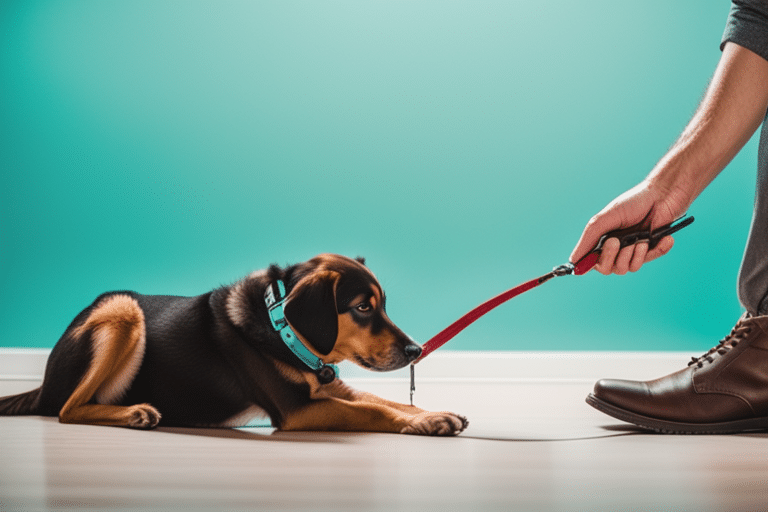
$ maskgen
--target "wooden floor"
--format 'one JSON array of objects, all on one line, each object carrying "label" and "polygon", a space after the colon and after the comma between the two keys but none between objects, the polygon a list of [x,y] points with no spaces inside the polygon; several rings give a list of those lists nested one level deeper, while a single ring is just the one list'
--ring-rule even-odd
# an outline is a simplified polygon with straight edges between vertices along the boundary
[{"label": "wooden floor", "polygon": [[[116,428],[61,425],[54,418],[28,417],[0,418],[0,510],[184,510],[431,511],[605,511],[640,510],[709,511],[768,510],[768,437],[764,434],[728,436],[663,436],[641,432],[595,411],[583,402],[592,385],[587,382],[482,382],[420,382],[416,405],[459,412],[471,418],[468,430],[457,438],[430,438],[385,434],[280,433],[266,427],[235,430],[163,428],[148,432]],[[407,401],[406,381],[361,380],[354,385],[390,398]]]}]

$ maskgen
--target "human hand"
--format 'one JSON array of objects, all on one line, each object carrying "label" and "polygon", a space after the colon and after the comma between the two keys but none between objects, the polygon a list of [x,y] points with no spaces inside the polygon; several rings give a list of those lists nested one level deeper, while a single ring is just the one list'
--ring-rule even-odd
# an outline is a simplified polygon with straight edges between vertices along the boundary
[{"label": "human hand", "polygon": [[[577,262],[593,249],[601,237],[608,232],[617,229],[640,225],[644,228],[654,229],[670,223],[685,213],[688,204],[677,200],[670,194],[651,186],[649,182],[644,181],[615,199],[589,221],[571,255],[570,262]],[[650,250],[647,241],[621,248],[618,238],[610,238],[604,242],[598,262],[594,268],[605,276],[613,273],[620,275],[639,270],[644,264],[670,252],[675,240],[670,236],[666,236],[660,240],[656,247]]]}]

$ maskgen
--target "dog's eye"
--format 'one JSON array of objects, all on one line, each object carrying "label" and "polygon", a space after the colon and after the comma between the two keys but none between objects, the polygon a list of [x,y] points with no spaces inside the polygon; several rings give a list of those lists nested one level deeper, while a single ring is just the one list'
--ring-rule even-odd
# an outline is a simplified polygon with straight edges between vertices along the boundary
[{"label": "dog's eye", "polygon": [[372,307],[370,303],[366,301],[361,303],[356,306],[355,307],[356,310],[360,312],[368,312],[372,310]]}]

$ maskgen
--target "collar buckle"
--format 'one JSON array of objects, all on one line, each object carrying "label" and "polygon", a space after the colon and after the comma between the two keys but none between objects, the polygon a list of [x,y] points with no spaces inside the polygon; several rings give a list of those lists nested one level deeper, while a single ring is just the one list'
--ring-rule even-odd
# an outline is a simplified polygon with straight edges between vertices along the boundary
[{"label": "collar buckle", "polygon": [[276,298],[272,284],[268,286],[265,295],[265,303],[268,309],[270,321],[274,329],[279,332],[288,327],[288,323],[284,313],[285,291],[285,287],[282,281],[277,281],[278,291],[278,295]]}]

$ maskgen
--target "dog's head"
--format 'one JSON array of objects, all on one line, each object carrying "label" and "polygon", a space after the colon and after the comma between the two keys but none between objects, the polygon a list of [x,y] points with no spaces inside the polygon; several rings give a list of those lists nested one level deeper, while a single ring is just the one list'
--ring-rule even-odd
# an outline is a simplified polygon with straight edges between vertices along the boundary
[{"label": "dog's head", "polygon": [[349,359],[362,367],[376,371],[386,371],[402,368],[419,357],[422,349],[389,319],[385,310],[385,295],[376,277],[364,264],[364,260],[328,254],[323,254],[295,267],[290,276],[291,286],[285,304],[285,316],[292,328],[307,346],[315,351],[329,364]]}]

